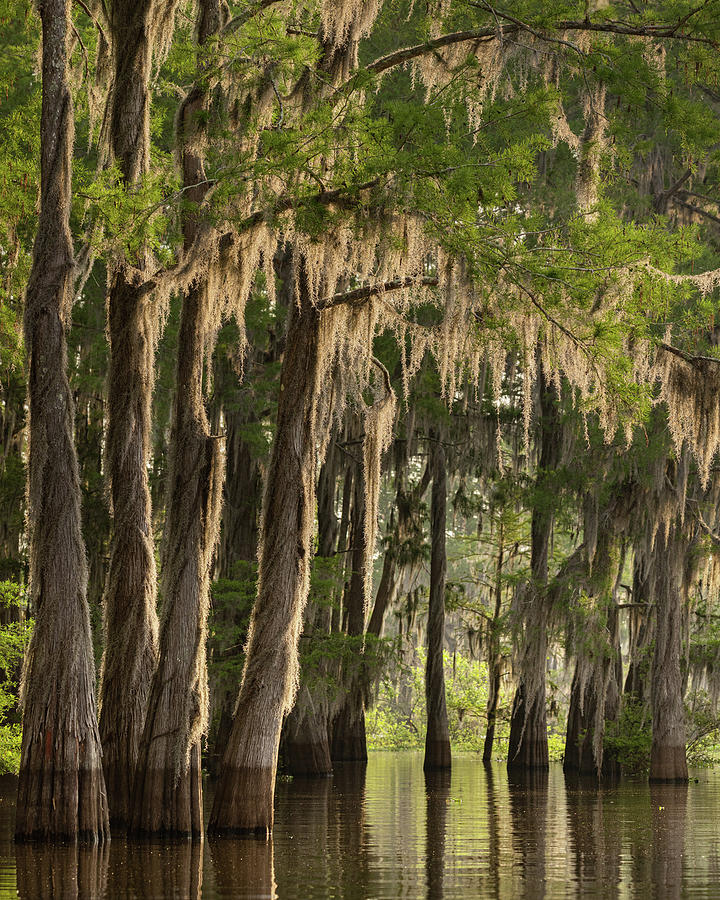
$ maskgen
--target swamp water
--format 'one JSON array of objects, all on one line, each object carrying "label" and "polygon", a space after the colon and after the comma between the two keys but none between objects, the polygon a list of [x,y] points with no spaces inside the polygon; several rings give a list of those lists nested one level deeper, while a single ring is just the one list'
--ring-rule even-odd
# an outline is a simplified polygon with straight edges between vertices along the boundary
[{"label": "swamp water", "polygon": [[115,838],[107,849],[44,848],[13,845],[14,784],[0,785],[0,899],[19,896],[25,900],[52,898],[219,898],[295,900],[366,900],[385,898],[456,900],[469,898],[662,897],[720,897],[720,771],[702,770],[688,786],[649,787],[643,780],[628,780],[603,787],[565,779],[559,765],[553,765],[548,776],[528,782],[512,781],[500,763],[486,770],[476,756],[457,756],[450,775],[436,775],[425,781],[420,753],[373,753],[367,766],[341,767],[332,778],[278,783],[273,841],[206,839],[203,844],[131,843]]}]

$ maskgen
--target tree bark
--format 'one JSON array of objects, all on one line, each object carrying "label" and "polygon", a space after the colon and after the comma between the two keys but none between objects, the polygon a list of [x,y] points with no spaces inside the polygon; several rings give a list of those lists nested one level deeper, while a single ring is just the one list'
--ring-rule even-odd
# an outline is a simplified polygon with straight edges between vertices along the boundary
[{"label": "tree bark", "polygon": [[258,593],[251,620],[244,672],[230,738],[223,759],[209,824],[211,833],[270,833],[273,823],[273,798],[282,718],[292,706],[297,669],[297,645],[309,583],[311,543],[315,505],[316,410],[318,390],[320,312],[311,304],[303,259],[298,260],[298,296],[290,311],[286,352],[282,367],[276,432],[266,484],[261,533]]},{"label": "tree bark", "polygon": [[[146,252],[141,250],[133,268],[121,257],[109,272],[108,325],[110,348],[108,383],[108,429],[106,451],[113,521],[107,589],[104,600],[105,650],[102,666],[100,697],[100,725],[112,826],[125,828],[131,817],[131,791],[157,653],[156,574],[148,470],[155,347],[158,327],[157,316],[149,295],[143,291],[143,271],[149,264]],[[109,111],[109,138],[112,154],[119,164],[126,189],[133,189],[148,171],[150,142],[149,123],[149,82],[153,49],[150,42],[156,0],[140,0],[134,4],[112,3],[110,11],[114,72]]]},{"label": "tree bark", "polygon": [[655,641],[650,690],[653,725],[650,771],[650,782],[684,782],[688,780],[685,737],[685,713],[683,701],[681,664],[682,648],[682,605],[685,598],[684,570],[686,563],[687,543],[683,538],[681,525],[673,525],[667,537],[662,525],[659,529],[655,541],[656,578],[654,585],[654,597],[657,610]]},{"label": "tree bark", "polygon": [[67,351],[65,330],[71,314],[73,254],[70,226],[71,163],[74,129],[68,67],[67,34],[70,20],[67,0],[44,0],[39,5],[42,27],[41,197],[38,229],[25,303],[25,342],[29,357],[30,454],[29,463],[30,582],[36,622],[26,662],[22,694],[24,702],[23,731],[15,833],[18,840],[34,839],[102,842],[109,837],[108,815],[95,704],[95,675],[87,599],[87,570],[81,527],[78,463],[72,436],[73,402],[67,377]]},{"label": "tree bark", "polygon": [[447,474],[444,448],[438,439],[434,439],[432,449],[431,538],[431,560],[425,688],[426,697],[427,719],[424,765],[426,771],[434,769],[448,769],[451,765],[451,755],[447,709],[446,704],[443,654],[445,622],[446,544],[446,516]]},{"label": "tree bark", "polygon": [[[201,277],[184,293],[180,321],[165,540],[163,551],[163,609],[159,661],[153,677],[144,730],[140,746],[133,793],[132,832],[145,835],[160,834],[199,837],[203,834],[201,756],[200,742],[207,729],[208,703],[206,640],[212,562],[218,539],[224,474],[220,442],[211,435],[203,397],[203,372],[205,355],[212,332],[217,297],[211,296],[207,280]],[[205,103],[205,89],[197,87],[187,96],[179,118],[179,142],[182,149],[183,177],[187,198],[199,205],[208,188],[201,157],[191,147]],[[199,43],[203,44],[220,27],[220,4],[215,0],[205,0],[200,7]],[[185,250],[192,246],[198,229],[194,214],[184,218]]]},{"label": "tree bark", "polygon": [[211,301],[201,286],[195,285],[183,297],[178,350],[178,364],[166,532],[162,571],[164,600],[159,662],[153,678],[145,726],[139,753],[133,801],[132,831],[144,834],[170,834],[200,836],[203,830],[200,760],[200,741],[207,724],[207,673],[205,653],[211,566],[219,528],[222,490],[222,470],[219,441],[210,435],[202,394],[202,372],[207,333],[204,321]]}]

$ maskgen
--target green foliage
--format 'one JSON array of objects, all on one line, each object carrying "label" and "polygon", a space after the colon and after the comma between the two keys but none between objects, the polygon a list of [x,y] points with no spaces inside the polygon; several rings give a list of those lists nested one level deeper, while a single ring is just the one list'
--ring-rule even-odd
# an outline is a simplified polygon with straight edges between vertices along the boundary
[{"label": "green foliage", "polygon": [[[366,728],[369,749],[385,750],[423,749],[426,725],[425,684],[425,653],[419,650],[415,661],[409,665],[400,665],[394,673],[397,681],[386,675],[380,683],[376,700],[366,716]],[[459,751],[482,752],[485,735],[488,675],[486,662],[469,659],[458,653],[452,655],[445,650],[444,662],[449,729],[452,748]],[[509,733],[509,704],[506,702],[499,707],[496,728],[496,752],[499,757],[506,756]]]},{"label": "green foliage", "polygon": [[624,774],[644,774],[649,771],[652,742],[652,732],[650,714],[645,704],[627,697],[624,700],[619,721],[607,723],[604,742],[604,753],[613,755],[621,763]]},{"label": "green foliage", "polygon": [[235,691],[240,683],[244,661],[244,648],[253,604],[256,596],[257,564],[253,562],[239,561],[234,566],[232,578],[221,579],[213,583],[211,588],[212,604],[209,627],[208,645],[209,651],[209,675],[217,690]]},{"label": "green foliage", "polygon": [[[0,625],[0,774],[17,773],[20,765],[21,727],[17,711],[17,703],[20,673],[23,656],[29,641],[32,628],[32,620],[26,620]],[[6,615],[11,611],[16,615],[25,609],[26,603],[23,586],[11,581],[0,581],[0,609],[6,611]]]}]

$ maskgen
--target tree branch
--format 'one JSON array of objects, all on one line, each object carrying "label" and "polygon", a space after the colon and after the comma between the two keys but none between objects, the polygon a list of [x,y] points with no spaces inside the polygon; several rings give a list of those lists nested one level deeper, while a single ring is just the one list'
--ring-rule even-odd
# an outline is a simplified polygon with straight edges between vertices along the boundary
[{"label": "tree branch", "polygon": [[[395,51],[370,63],[362,71],[374,74],[379,74],[419,57],[433,53],[445,47],[461,43],[480,42],[498,39],[524,31],[544,41],[556,43],[562,40],[493,7],[493,13],[510,24],[500,28],[486,27],[449,33],[417,45]],[[594,32],[699,43],[719,49],[720,43],[710,38],[694,35],[681,30],[689,16],[670,24],[634,26],[619,22],[592,22],[588,20],[562,20],[553,24],[553,29],[560,32]],[[342,90],[352,85],[354,75],[337,90]],[[579,50],[564,41],[572,49]],[[699,11],[699,6],[692,14]]]},{"label": "tree branch", "polygon": [[317,308],[322,310],[346,304],[355,305],[374,296],[396,290],[416,286],[437,286],[439,280],[435,277],[417,277],[409,276],[403,279],[397,279],[380,284],[367,285],[353,290],[338,293],[322,300],[317,304]]}]

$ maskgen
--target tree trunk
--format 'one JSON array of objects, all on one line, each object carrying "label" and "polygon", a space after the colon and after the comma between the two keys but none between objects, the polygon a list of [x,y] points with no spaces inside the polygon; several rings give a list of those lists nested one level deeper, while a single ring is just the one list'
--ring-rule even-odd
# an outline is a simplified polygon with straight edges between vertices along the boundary
[{"label": "tree trunk", "polygon": [[445,691],[443,652],[445,623],[446,543],[446,512],[447,478],[444,446],[433,435],[431,448],[433,472],[431,500],[431,560],[425,688],[427,715],[427,725],[424,762],[424,770],[451,768],[451,753]]},{"label": "tree trunk", "polygon": [[147,716],[139,754],[135,785],[132,830],[144,834],[202,835],[200,742],[207,725],[207,674],[205,652],[211,566],[219,528],[222,490],[222,470],[219,441],[210,436],[202,395],[203,362],[207,336],[206,318],[211,300],[202,286],[193,286],[183,298],[178,349],[178,366],[173,433],[171,439],[171,469],[162,575],[164,600],[159,662],[153,678]]},{"label": "tree trunk", "polygon": [[502,586],[504,555],[504,527],[502,519],[499,524],[498,535],[498,553],[496,563],[495,585],[494,589],[495,601],[493,619],[488,625],[489,636],[488,647],[488,661],[489,681],[487,715],[487,727],[483,751],[483,762],[488,764],[492,759],[492,751],[494,742],[496,721],[502,671],[502,660],[500,652],[499,624],[502,605]]},{"label": "tree trunk", "polygon": [[[193,284],[183,296],[178,342],[178,356],[162,575],[163,585],[163,607],[159,662],[153,677],[133,792],[132,830],[136,833],[201,837],[203,832],[201,757],[200,742],[207,730],[208,700],[206,645],[211,569],[219,531],[224,472],[219,441],[211,435],[203,397],[203,371],[205,354],[212,335],[216,297],[210,294],[209,280],[202,279]],[[199,205],[208,188],[201,158],[193,150],[192,136],[204,107],[204,89],[195,88],[185,101],[179,119],[184,182],[188,199]],[[199,38],[201,44],[220,27],[220,6],[215,0],[201,4]],[[187,216],[184,225],[185,250],[192,246],[198,229],[194,216]]]},{"label": "tree trunk", "polygon": [[687,543],[683,538],[681,525],[674,525],[667,537],[662,526],[658,530],[654,547],[656,576],[654,587],[654,596],[657,612],[655,643],[650,689],[653,726],[650,772],[650,782],[683,782],[688,780],[685,737],[685,712],[683,703],[681,666],[682,646],[682,606],[685,595],[684,572],[686,561]]},{"label": "tree trunk", "polygon": [[[105,651],[102,666],[100,697],[100,727],[112,825],[126,827],[131,815],[131,792],[153,671],[157,660],[156,574],[148,470],[155,347],[158,327],[157,313],[144,286],[142,271],[148,267],[147,255],[142,249],[133,267],[120,258],[109,272],[108,323],[110,350],[108,381],[108,429],[106,451],[113,521],[107,589],[104,601]],[[149,83],[152,54],[150,39],[154,0],[141,0],[132,4],[113,3],[109,9],[113,48],[114,78],[109,111],[111,152],[119,164],[126,187],[131,190],[149,169]]]},{"label": "tree trunk", "polygon": [[27,657],[23,685],[24,714],[15,838],[101,842],[109,837],[108,815],[95,704],[95,676],[86,589],[87,571],[81,528],[78,464],[72,437],[73,402],[66,374],[67,360],[65,329],[71,313],[73,254],[70,226],[71,161],[74,127],[67,58],[68,0],[44,0],[39,4],[42,26],[41,196],[38,229],[25,303],[25,343],[29,357],[30,456],[29,461],[30,584],[36,621]]},{"label": "tree trunk", "polygon": [[[239,562],[253,562],[257,560],[259,535],[258,529],[262,502],[262,484],[261,464],[253,455],[250,445],[243,438],[243,427],[257,421],[257,414],[253,406],[254,400],[241,402],[239,410],[233,401],[234,392],[244,389],[237,384],[237,372],[227,362],[220,370],[220,379],[234,379],[234,389],[218,381],[216,394],[222,402],[221,408],[225,419],[226,440],[225,444],[227,477],[225,483],[222,524],[217,556],[216,577],[232,578],[234,566]],[[210,682],[211,706],[220,712],[212,714],[217,726],[208,738],[209,750],[205,759],[214,775],[217,771],[230,734],[237,693],[237,684],[229,684],[229,679],[223,679],[220,684]],[[292,248],[283,242],[276,249],[273,265],[277,282],[276,291],[277,314],[288,309],[294,301]],[[249,349],[246,355],[246,366],[277,364],[280,360],[284,341],[272,332],[269,349],[263,353]],[[243,655],[244,641],[224,650],[224,659],[229,662]],[[229,624],[236,626],[240,624],[236,614]]]},{"label": "tree trunk", "polygon": [[531,580],[525,595],[527,604],[523,625],[523,646],[520,650],[520,673],[512,709],[507,767],[518,771],[549,768],[547,732],[546,698],[547,636],[550,612],[545,591],[548,577],[548,555],[553,526],[553,510],[548,497],[558,460],[560,444],[557,399],[554,388],[540,372],[540,450],[535,483],[539,498],[533,505],[531,524]]},{"label": "tree trunk", "polygon": [[[331,757],[333,762],[367,762],[367,753],[364,702],[364,672],[361,647],[351,655],[352,661],[345,663],[341,679],[345,691],[332,725]],[[351,539],[352,547],[351,564],[352,570],[349,586],[346,592],[344,613],[346,635],[358,640],[364,635],[365,613],[364,582],[365,578],[365,522],[366,508],[363,477],[359,468],[354,472],[351,524]]]},{"label": "tree trunk", "polygon": [[251,620],[244,673],[231,734],[223,759],[208,830],[215,833],[245,832],[267,834],[273,826],[273,798],[282,718],[292,706],[297,669],[297,645],[309,583],[312,534],[315,504],[316,411],[318,388],[320,314],[310,300],[303,258],[298,261],[298,297],[291,307],[286,350],[282,368],[276,433],[266,483],[260,545],[258,594]]}]

